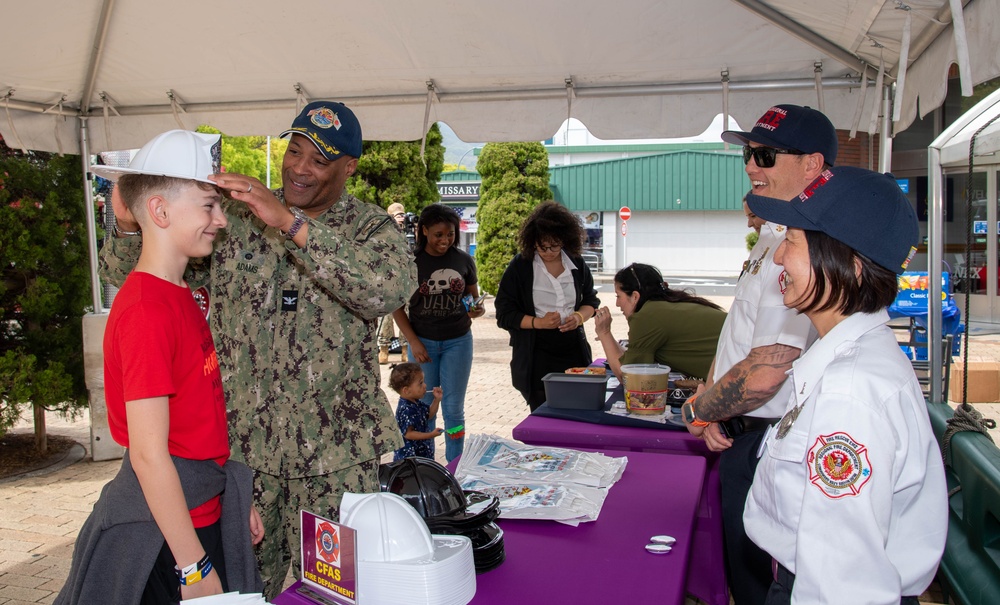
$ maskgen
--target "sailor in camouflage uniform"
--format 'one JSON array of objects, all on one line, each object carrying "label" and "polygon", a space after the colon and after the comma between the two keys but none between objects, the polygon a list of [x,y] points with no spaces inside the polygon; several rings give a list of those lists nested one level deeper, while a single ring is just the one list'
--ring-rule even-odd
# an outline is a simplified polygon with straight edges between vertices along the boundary
[{"label": "sailor in camouflage uniform", "polygon": [[[321,101],[308,104],[284,134],[291,136],[282,169],[284,188],[271,192],[257,180],[240,174],[215,174],[216,183],[229,194],[223,206],[230,226],[217,237],[214,254],[199,265],[191,264],[185,277],[197,297],[203,298],[216,341],[226,395],[233,456],[255,469],[255,494],[267,535],[258,553],[268,601],[279,593],[291,562],[299,574],[299,509],[336,519],[343,492],[377,492],[379,457],[403,445],[389,402],[381,389],[375,347],[377,320],[401,306],[416,288],[416,268],[406,240],[383,209],[344,193],[344,183],[355,171],[362,148],[361,127],[351,110],[339,103]],[[102,251],[102,276],[111,283],[121,284],[137,260],[142,241],[134,221],[121,204],[114,205],[120,228]]]}]

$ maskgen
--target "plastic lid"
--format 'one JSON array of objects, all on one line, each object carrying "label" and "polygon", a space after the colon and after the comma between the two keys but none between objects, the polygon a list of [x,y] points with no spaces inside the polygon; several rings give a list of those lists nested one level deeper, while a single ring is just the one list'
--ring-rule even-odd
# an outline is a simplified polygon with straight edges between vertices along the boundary
[{"label": "plastic lid", "polygon": [[648,375],[656,375],[669,374],[671,369],[670,367],[662,364],[626,364],[621,366],[621,371],[624,373]]},{"label": "plastic lid", "polygon": [[341,505],[341,523],[357,530],[357,555],[359,561],[396,562],[431,556],[434,552],[434,546],[429,529],[411,505],[397,495],[389,493],[361,494],[344,493]]}]

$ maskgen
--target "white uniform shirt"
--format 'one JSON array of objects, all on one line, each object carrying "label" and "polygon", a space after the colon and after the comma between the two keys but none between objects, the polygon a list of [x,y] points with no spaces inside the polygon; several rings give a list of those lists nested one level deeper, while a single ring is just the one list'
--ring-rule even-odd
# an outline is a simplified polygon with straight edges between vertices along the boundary
[{"label": "white uniform shirt", "polygon": [[544,262],[538,253],[534,254],[533,265],[533,289],[532,293],[536,316],[540,318],[549,312],[558,312],[563,321],[574,312],[576,303],[576,291],[572,271],[576,268],[572,261],[565,252],[561,250],[560,255],[563,266],[563,272],[557,277],[551,275],[545,267]]},{"label": "white uniform shirt", "polygon": [[[713,380],[717,381],[737,363],[745,359],[753,348],[777,344],[783,344],[804,350],[816,339],[816,333],[808,318],[785,306],[783,301],[784,269],[773,261],[774,252],[784,239],[787,229],[783,226],[768,222],[762,226],[758,241],[751,252],[746,268],[738,281],[733,302],[722,329],[717,347]],[[772,399],[763,406],[746,414],[754,417],[775,418],[781,415],[790,396],[790,386],[787,380]]]},{"label": "white uniform shirt", "polygon": [[930,425],[924,398],[909,361],[899,349],[884,311],[873,315],[855,314],[840,323],[793,364],[789,382],[794,384],[794,396],[788,403],[789,416],[802,407],[787,433],[779,439],[780,430],[768,432],[767,449],[758,466],[744,512],[744,522],[748,536],[796,576],[791,603],[835,603],[898,604],[901,596],[920,595],[932,581],[945,546],[948,520],[947,490],[941,454]]}]

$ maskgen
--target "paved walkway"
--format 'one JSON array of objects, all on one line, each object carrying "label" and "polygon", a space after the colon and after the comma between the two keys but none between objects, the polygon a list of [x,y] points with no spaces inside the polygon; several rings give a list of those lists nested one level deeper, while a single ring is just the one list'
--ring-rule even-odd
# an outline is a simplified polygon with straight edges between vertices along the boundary
[{"label": "paved walkway", "polygon": [[[103,486],[118,470],[121,461],[93,462],[89,456],[89,418],[67,421],[50,414],[47,421],[50,434],[70,436],[88,448],[88,455],[80,462],[40,475],[20,477],[0,482],[0,605],[19,605],[31,603],[51,603],[66,577],[77,532],[90,511]],[[506,437],[529,411],[519,394],[510,386],[509,367],[510,351],[506,332],[497,328],[489,300],[487,316],[474,321],[475,357],[467,398],[466,426],[468,433],[493,433]],[[972,354],[982,359],[1000,360],[1000,335],[985,335],[972,337]],[[619,339],[627,336],[627,327],[624,319],[613,305],[613,293],[604,292],[600,295],[604,305],[610,304],[614,315],[613,332]],[[1000,404],[978,406],[990,417],[1000,418]],[[387,387],[387,366],[383,366],[383,386],[393,403],[398,398]],[[716,301],[726,308],[731,303],[731,297],[717,297]],[[30,422],[22,422],[15,430],[31,431]],[[603,357],[599,343],[594,343],[594,356]],[[593,322],[587,322],[587,330],[593,341]],[[1000,443],[1000,429],[992,432]],[[444,449],[439,442],[439,457]]]}]

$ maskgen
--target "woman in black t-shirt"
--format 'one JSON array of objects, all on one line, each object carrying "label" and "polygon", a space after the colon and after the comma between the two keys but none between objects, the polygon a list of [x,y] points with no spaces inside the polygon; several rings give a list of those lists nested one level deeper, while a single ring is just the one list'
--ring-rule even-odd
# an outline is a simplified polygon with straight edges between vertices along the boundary
[{"label": "woman in black t-shirt", "polygon": [[483,305],[467,308],[467,300],[475,300],[479,296],[475,263],[471,256],[456,247],[460,218],[454,210],[441,204],[432,204],[424,209],[418,221],[416,261],[419,287],[410,299],[409,311],[402,307],[392,314],[410,345],[409,359],[421,364],[428,388],[441,386],[443,393],[441,404],[445,431],[445,454],[449,462],[462,453],[464,442],[464,402],[473,359],[472,319],[484,315]]}]

